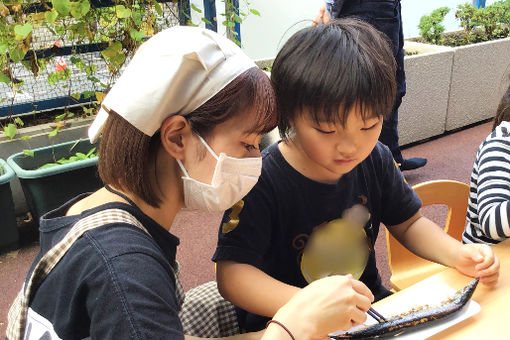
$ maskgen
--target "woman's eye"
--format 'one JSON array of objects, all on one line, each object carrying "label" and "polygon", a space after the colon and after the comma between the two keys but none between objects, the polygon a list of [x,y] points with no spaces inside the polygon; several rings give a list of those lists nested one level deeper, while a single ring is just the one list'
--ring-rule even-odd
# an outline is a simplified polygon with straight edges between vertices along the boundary
[{"label": "woman's eye", "polygon": [[243,145],[247,151],[250,151],[257,150],[259,149],[255,146],[250,144],[244,143],[243,144]]}]

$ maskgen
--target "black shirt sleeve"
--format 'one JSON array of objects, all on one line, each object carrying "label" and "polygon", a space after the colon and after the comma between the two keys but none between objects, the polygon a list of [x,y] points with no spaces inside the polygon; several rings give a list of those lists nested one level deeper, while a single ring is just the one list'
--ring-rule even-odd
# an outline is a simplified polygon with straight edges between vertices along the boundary
[{"label": "black shirt sleeve", "polygon": [[404,222],[418,212],[422,204],[421,200],[406,181],[402,173],[393,159],[388,148],[379,143],[378,144],[381,153],[382,175],[381,199],[382,209],[381,222],[388,226],[396,225]]}]

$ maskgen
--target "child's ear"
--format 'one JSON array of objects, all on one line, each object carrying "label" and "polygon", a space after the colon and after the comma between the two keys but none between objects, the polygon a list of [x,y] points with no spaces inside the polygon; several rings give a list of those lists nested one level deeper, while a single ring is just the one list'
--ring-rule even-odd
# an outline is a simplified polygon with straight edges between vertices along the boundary
[{"label": "child's ear", "polygon": [[184,160],[185,149],[192,135],[190,124],[183,116],[176,115],[168,118],[163,122],[160,131],[161,145],[169,155],[176,159]]}]

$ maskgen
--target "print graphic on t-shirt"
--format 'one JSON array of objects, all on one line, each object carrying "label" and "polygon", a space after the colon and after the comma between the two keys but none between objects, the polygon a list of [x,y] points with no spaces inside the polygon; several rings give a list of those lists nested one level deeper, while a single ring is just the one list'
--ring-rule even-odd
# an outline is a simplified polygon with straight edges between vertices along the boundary
[{"label": "print graphic on t-shirt", "polygon": [[371,248],[364,227],[366,223],[370,218],[370,214],[367,208],[360,204],[356,204],[343,212],[342,217],[317,226],[312,233],[306,244],[301,260],[301,271],[303,276],[308,283],[318,279],[332,275],[341,275],[352,274],[354,278],[359,279],[365,269]]},{"label": "print graphic on t-shirt", "polygon": [[227,233],[231,232],[233,230],[238,226],[239,222],[239,215],[242,210],[244,206],[244,201],[240,200],[233,206],[232,206],[228,222],[223,223],[222,226],[222,233],[226,234]]}]

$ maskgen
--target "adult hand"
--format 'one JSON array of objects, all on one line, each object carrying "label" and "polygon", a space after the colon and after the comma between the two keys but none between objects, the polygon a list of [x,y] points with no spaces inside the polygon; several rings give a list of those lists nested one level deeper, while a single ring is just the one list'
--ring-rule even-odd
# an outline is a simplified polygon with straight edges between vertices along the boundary
[{"label": "adult hand", "polygon": [[324,3],[321,7],[317,16],[314,20],[312,24],[312,26],[316,26],[319,24],[325,24],[329,23],[331,19],[329,14],[327,13],[326,8]]},{"label": "adult hand", "polygon": [[315,337],[325,336],[333,331],[346,330],[356,325],[362,324],[366,319],[366,312],[375,298],[366,285],[360,281],[353,279],[352,275],[341,276],[337,275],[328,277],[315,281],[295,294],[291,300],[279,310],[273,318],[285,325],[294,335],[298,339],[309,339]]},{"label": "adult hand", "polygon": [[466,244],[461,246],[454,267],[462,273],[474,277],[479,277],[481,283],[490,286],[492,286],[496,284],[498,280],[500,267],[499,260],[490,246],[483,244]]}]

